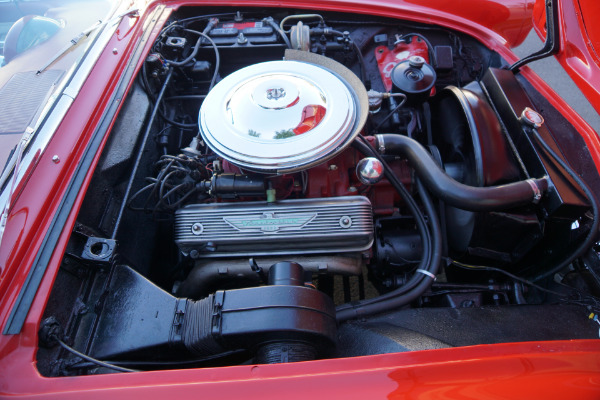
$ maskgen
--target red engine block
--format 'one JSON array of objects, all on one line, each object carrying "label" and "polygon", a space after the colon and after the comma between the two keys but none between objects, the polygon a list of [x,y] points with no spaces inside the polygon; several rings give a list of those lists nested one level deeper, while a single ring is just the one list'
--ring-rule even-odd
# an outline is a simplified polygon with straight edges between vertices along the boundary
[{"label": "red engine block", "polygon": [[[374,213],[380,215],[391,215],[394,211],[394,205],[400,201],[399,195],[388,180],[384,178],[375,185],[364,185],[357,178],[355,170],[357,162],[365,156],[352,148],[348,148],[346,151],[324,163],[308,170],[308,182],[305,195],[312,198],[357,195],[366,195],[372,203]],[[393,161],[390,166],[400,181],[408,187],[411,185],[411,174],[410,169],[405,161]]]},{"label": "red engine block", "polygon": [[[356,176],[356,164],[365,156],[350,147],[340,154],[324,163],[308,169],[303,178],[302,173],[297,173],[274,176],[268,179],[270,186],[276,190],[276,196],[278,200],[303,197],[312,198],[334,197],[358,195],[363,195],[368,197],[373,207],[373,212],[378,215],[390,215],[396,210],[394,205],[401,201],[397,192],[385,177],[374,185],[363,185]],[[389,163],[391,168],[399,179],[409,190],[412,183],[411,171],[406,161],[398,160]],[[223,159],[223,171],[231,173],[245,173],[241,169]],[[374,144],[375,137],[366,137],[368,141]],[[305,178],[307,183],[303,184]]]}]

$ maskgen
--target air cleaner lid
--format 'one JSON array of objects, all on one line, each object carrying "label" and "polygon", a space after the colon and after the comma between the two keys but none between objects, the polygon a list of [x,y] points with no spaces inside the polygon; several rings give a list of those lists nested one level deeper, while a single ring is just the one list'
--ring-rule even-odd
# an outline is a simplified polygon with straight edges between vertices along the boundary
[{"label": "air cleaner lid", "polygon": [[357,133],[357,103],[352,89],[335,74],[322,67],[298,61],[274,61],[255,64],[237,71],[226,77],[209,92],[200,109],[199,124],[201,135],[208,145],[219,155],[239,166],[262,172],[288,172],[307,168],[322,162],[341,151]]}]

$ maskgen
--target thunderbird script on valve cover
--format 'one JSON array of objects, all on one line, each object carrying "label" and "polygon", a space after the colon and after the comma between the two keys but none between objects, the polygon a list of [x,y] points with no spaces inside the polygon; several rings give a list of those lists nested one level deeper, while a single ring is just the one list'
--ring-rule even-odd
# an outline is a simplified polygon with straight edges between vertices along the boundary
[{"label": "thunderbird script on valve cover", "polygon": [[[371,8],[354,3],[355,15],[327,2],[323,8],[301,4],[255,8],[251,5],[230,7],[157,2],[134,13],[126,12],[100,29],[118,28],[113,39],[127,48],[109,45],[97,63],[124,52],[113,109],[97,112],[103,124],[88,141],[63,199],[36,255],[26,283],[11,296],[2,328],[6,339],[34,329],[35,367],[40,375],[57,382],[119,372],[154,371],[156,382],[128,381],[131,389],[179,379],[170,369],[225,372],[218,380],[244,380],[247,365],[300,363],[295,374],[337,359],[400,353],[444,355],[446,361],[461,361],[463,347],[487,344],[498,350],[508,343],[539,342],[540,350],[566,339],[588,351],[599,334],[593,317],[600,308],[600,260],[598,253],[600,147],[597,136],[527,68],[526,62],[560,51],[560,18],[554,1],[535,5],[548,26],[546,51],[518,62],[507,46],[519,44],[531,27],[531,2],[514,0],[505,4],[481,1],[493,17],[494,6],[510,13],[504,31],[488,21],[473,26],[451,21],[448,6],[382,4]],[[9,202],[1,251],[10,255],[17,215]],[[6,183],[19,203],[28,188],[15,179]],[[104,378],[83,382],[81,390],[96,390]],[[459,21],[470,13],[456,10]],[[53,166],[62,166],[59,152]],[[40,67],[39,76],[52,72]]]}]

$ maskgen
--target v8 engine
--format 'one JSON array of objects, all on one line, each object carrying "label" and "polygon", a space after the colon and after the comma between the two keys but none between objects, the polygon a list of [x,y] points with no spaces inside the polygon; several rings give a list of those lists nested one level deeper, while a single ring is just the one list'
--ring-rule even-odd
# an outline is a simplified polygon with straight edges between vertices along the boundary
[{"label": "v8 engine", "polygon": [[[535,331],[539,320],[527,317],[567,301],[575,285],[581,294],[600,289],[598,256],[593,248],[598,232],[597,194],[600,180],[592,164],[572,162],[580,157],[591,160],[574,128],[558,117],[544,97],[508,68],[505,60],[469,36],[442,28],[380,18],[320,12],[298,14],[292,10],[232,10],[216,13],[189,6],[177,9],[157,34],[113,128],[81,210],[46,314],[74,344],[96,358],[146,368],[231,365],[248,362],[273,363],[514,340],[548,340],[563,334],[567,326],[532,338],[524,332],[504,336],[492,325],[483,329],[478,322],[493,309],[501,310],[496,323],[506,327],[518,320]],[[39,351],[39,365],[45,375],[103,373],[107,368],[87,363],[53,363],[66,355],[54,347]],[[447,331],[433,341],[402,341],[403,335],[433,335],[429,321],[448,318],[448,309],[460,310],[461,332]],[[77,305],[86,304],[85,312],[70,313]],[[577,304],[590,304],[586,293]],[[574,312],[565,307],[552,312]],[[366,340],[373,346],[356,346]]]}]

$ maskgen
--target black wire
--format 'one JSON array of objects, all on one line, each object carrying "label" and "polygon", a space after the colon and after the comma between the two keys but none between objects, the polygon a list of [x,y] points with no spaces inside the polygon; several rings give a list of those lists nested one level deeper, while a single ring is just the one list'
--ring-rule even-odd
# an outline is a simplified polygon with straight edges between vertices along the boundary
[{"label": "black wire", "polygon": [[150,184],[144,187],[132,195],[130,199],[127,204],[130,209],[136,211],[146,211],[145,205],[146,205],[148,200],[145,201],[144,207],[140,208],[141,207],[133,207],[132,204],[135,199],[145,191],[149,189],[154,187],[157,183],[150,183]]},{"label": "black wire", "polygon": [[[144,204],[143,210],[149,212],[146,207],[149,201],[155,194],[160,185],[159,185],[163,178],[168,172],[171,167],[176,160],[170,160],[168,165],[160,171],[157,177],[152,191],[148,196],[146,201]],[[159,162],[165,157],[166,156],[163,156]]]},{"label": "black wire", "polygon": [[267,18],[262,21],[264,21],[268,23],[275,30],[276,30],[283,40],[288,48],[292,50],[292,46],[287,36],[275,22],[272,18]]},{"label": "black wire", "polygon": [[[209,87],[209,91],[213,88],[216,82],[220,68],[220,54],[217,46],[213,40],[209,36],[202,32],[188,29],[184,29],[184,31],[195,34],[200,36],[197,41],[191,55],[184,60],[180,62],[166,60],[171,64],[175,66],[183,66],[193,59],[197,54],[202,42],[203,38],[208,40],[212,47],[215,53],[215,66],[213,75]],[[195,129],[199,126],[195,123],[188,124],[186,123],[177,122],[167,117],[163,111],[159,108],[159,113],[160,117],[170,124],[185,129]],[[151,90],[147,75],[146,63],[144,63],[142,67],[142,81],[147,93],[153,101],[155,97]],[[169,29],[170,29],[176,26],[170,26]],[[173,98],[178,96],[172,96]]]},{"label": "black wire", "polygon": [[[215,360],[239,354],[245,353],[247,351],[243,349],[237,349],[216,354],[196,359],[175,361],[176,360],[162,361],[111,361],[111,364],[115,366],[145,366],[149,367],[156,366],[180,366],[193,365]],[[80,369],[93,367],[97,364],[91,363],[79,362],[69,366],[67,368],[76,369]]]},{"label": "black wire", "polygon": [[93,358],[78,351],[63,342],[63,341],[56,337],[54,337],[62,348],[83,359],[99,366],[111,369],[116,371],[123,372],[139,372],[139,370],[131,369],[122,367]]},{"label": "black wire", "polygon": [[198,41],[201,42],[203,38],[207,39],[213,48],[215,55],[215,68],[211,82],[209,86],[209,91],[214,87],[218,74],[220,67],[220,54],[217,46],[213,40],[209,36],[202,32],[197,31],[188,29],[185,29],[186,32],[193,33],[201,36]]},{"label": "black wire", "polygon": [[404,105],[407,99],[407,97],[406,96],[399,93],[395,95],[398,97],[402,97],[402,101],[373,129],[374,132],[378,132],[380,127],[394,114]]},{"label": "black wire", "polygon": [[518,281],[527,285],[535,288],[541,291],[560,296],[563,296],[563,294],[555,291],[550,290],[538,285],[531,281],[508,272],[502,269],[496,267],[472,265],[461,263],[455,260],[449,259],[450,263],[458,267],[469,270],[475,270],[497,272],[505,275],[509,277],[514,280]]},{"label": "black wire", "polygon": [[178,200],[174,203],[170,205],[171,210],[172,209],[175,209],[185,201],[193,194],[197,192],[196,188],[192,188],[190,191],[185,194]]},{"label": "black wire", "polygon": [[202,100],[207,97],[205,96],[207,95],[178,95],[174,96],[171,96],[164,99],[164,101],[183,100]]},{"label": "black wire", "polygon": [[[171,212],[189,199],[192,195],[196,194],[201,190],[192,181],[188,180],[177,184],[169,182],[174,177],[181,180],[187,177],[191,177],[193,181],[199,180],[198,176],[193,176],[198,167],[204,165],[199,161],[182,156],[180,157],[168,155],[163,155],[155,164],[161,169],[156,178],[148,177],[145,179],[150,183],[141,189],[133,195],[127,205],[135,211],[140,211],[151,212],[155,214],[159,212]],[[142,208],[132,206],[133,201],[148,189],[152,189],[146,198]],[[157,200],[152,209],[147,208],[148,202],[155,197]],[[176,199],[171,199],[171,195],[177,195]]]},{"label": "black wire", "polygon": [[425,36],[418,33],[408,33],[400,36],[402,37],[406,37],[415,36],[421,38],[426,44],[428,48],[430,60],[430,64],[434,66],[434,68],[437,64],[437,60],[435,56],[435,53],[434,48],[430,42]]},{"label": "black wire", "polygon": [[[146,93],[153,103],[156,101],[156,97],[152,92],[149,81],[148,82],[146,63],[144,62],[142,66],[142,85]],[[199,125],[195,124],[190,124],[180,123],[172,120],[166,116],[160,108],[158,110],[158,115],[168,123],[175,126],[185,129],[197,129]]]},{"label": "black wire", "polygon": [[452,264],[463,269],[496,272],[503,274],[515,280],[535,288],[541,291],[555,295],[560,297],[559,302],[563,304],[576,304],[586,306],[590,306],[596,309],[600,308],[600,299],[590,294],[582,292],[582,291],[574,287],[558,282],[555,283],[575,293],[579,296],[579,299],[574,299],[564,298],[565,294],[545,288],[536,284],[530,280],[520,277],[498,268],[486,266],[478,266],[465,264],[449,259]]},{"label": "black wire", "polygon": [[363,83],[363,84],[367,86],[367,89],[370,89],[370,82],[368,82],[367,70],[366,66],[362,52],[360,48],[354,40],[351,41],[359,63],[361,75],[361,79]]},{"label": "black wire", "polygon": [[164,38],[167,33],[171,30],[175,28],[180,28],[187,24],[204,20],[211,20],[209,19],[225,16],[235,16],[235,13],[221,13],[219,14],[215,14],[205,15],[198,17],[192,17],[180,20],[176,20],[172,22],[167,26],[162,29],[158,37],[156,42],[158,42]]},{"label": "black wire", "polygon": [[[367,86],[370,86],[370,83],[368,81],[366,64],[365,63],[361,48],[358,45],[352,38],[348,37],[348,38],[356,56],[359,64],[361,76],[361,82]],[[345,33],[334,29],[329,29],[328,31],[330,34],[340,36],[344,38],[348,36]],[[369,89],[369,87],[366,88]]]},{"label": "black wire", "polygon": [[540,135],[537,129],[528,129],[535,137],[537,141],[552,158],[571,176],[584,192],[591,204],[593,216],[593,222],[585,240],[573,252],[551,269],[532,278],[532,282],[537,282],[553,275],[569,265],[576,259],[582,256],[588,249],[592,247],[598,236],[600,220],[600,213],[597,198],[588,186],[574,170],[556,154]]},{"label": "black wire", "polygon": [[[165,195],[160,198],[159,204],[163,204],[167,209],[172,209],[174,208],[173,204],[169,204],[169,197],[173,194],[185,187],[189,187],[190,183],[186,182],[175,186],[170,189]],[[188,192],[188,195],[194,192],[195,191],[193,187],[192,186],[192,190]]]},{"label": "black wire", "polygon": [[[158,199],[158,203],[153,207],[155,212],[162,206],[168,210],[173,210],[181,204],[197,191],[196,187],[190,182],[184,182],[177,185],[173,185],[168,182],[173,175],[182,174],[190,175],[193,171],[194,166],[190,167],[185,166],[186,161],[192,161],[195,166],[198,161],[182,159],[178,157],[167,155],[163,155],[156,163],[157,166],[162,166],[156,178],[146,178],[150,183],[133,194],[128,202],[128,207],[135,211],[144,211],[148,212],[152,211],[147,208],[148,202],[156,195]],[[153,189],[148,195],[142,207],[133,207],[133,202],[143,193],[151,189]],[[168,204],[170,196],[185,188],[191,186],[190,190],[186,192],[177,200],[173,204]],[[169,189],[165,194],[165,188]]]},{"label": "black wire", "polygon": [[[339,308],[336,311],[336,319],[340,322],[348,319],[370,315],[389,311],[396,308],[409,304],[427,291],[431,286],[438,271],[440,265],[442,249],[442,236],[434,205],[424,186],[417,181],[418,190],[429,219],[429,223],[432,231],[430,256],[428,259],[428,264],[425,269],[418,268],[406,284],[397,289],[374,298],[364,301],[351,304],[344,309]],[[430,274],[421,273],[426,271]]]}]

